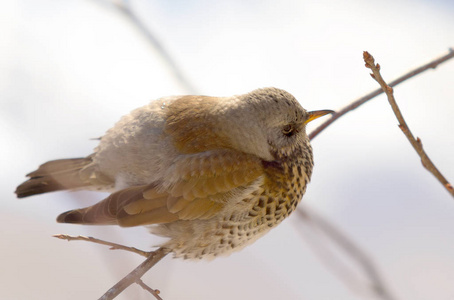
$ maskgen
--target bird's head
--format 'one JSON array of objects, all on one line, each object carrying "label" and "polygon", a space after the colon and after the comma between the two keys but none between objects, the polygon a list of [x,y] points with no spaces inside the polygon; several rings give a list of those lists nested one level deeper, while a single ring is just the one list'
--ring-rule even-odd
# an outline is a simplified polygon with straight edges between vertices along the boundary
[{"label": "bird's head", "polygon": [[233,117],[227,117],[232,138],[233,143],[236,148],[242,151],[257,155],[263,159],[270,161],[279,158],[291,156],[296,150],[310,144],[306,132],[306,124],[317,118],[332,112],[331,110],[326,110],[307,112],[291,94],[283,90],[275,88],[262,88],[243,95],[237,96],[236,107],[232,106],[230,113]]}]

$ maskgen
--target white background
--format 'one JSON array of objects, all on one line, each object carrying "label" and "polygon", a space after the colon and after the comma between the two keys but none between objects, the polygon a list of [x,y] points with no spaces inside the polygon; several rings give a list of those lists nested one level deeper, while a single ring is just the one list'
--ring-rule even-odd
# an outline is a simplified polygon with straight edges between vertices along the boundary
[{"label": "white background", "polygon": [[[13,192],[25,175],[47,160],[87,156],[97,144],[89,138],[99,137],[124,114],[154,98],[187,92],[175,79],[166,64],[144,37],[118,10],[102,1],[76,0],[15,0],[0,4],[0,153],[1,178],[0,227],[0,299],[96,299],[143,260],[135,255],[84,242],[63,242],[50,236],[57,233],[90,235],[146,249],[159,242],[142,228],[89,227],[57,224],[54,218],[63,211],[92,204],[106,195],[86,192],[62,192],[16,200]],[[309,110],[339,108],[379,86],[370,77],[362,59],[362,50],[370,51],[382,67],[382,74],[388,81],[444,53],[454,45],[454,1],[359,0],[253,1],[191,1],[131,0],[133,9],[169,51],[201,94],[220,96],[244,93],[259,87],[274,86],[288,90]],[[397,299],[454,299],[454,200],[421,165],[416,154],[400,131],[386,98],[380,96],[335,123],[313,141],[316,164],[313,178],[303,201],[346,233],[371,256]],[[145,282],[161,290],[163,299],[369,299],[367,293],[357,293],[342,283],[311,251],[300,218],[295,214],[263,238],[241,252],[210,262],[188,262],[166,258],[144,277]],[[423,141],[426,151],[448,179],[454,182],[454,60],[401,84],[395,90],[395,96],[411,129]],[[120,299],[151,299],[139,286],[132,286]],[[365,287],[354,280],[355,291]]]}]

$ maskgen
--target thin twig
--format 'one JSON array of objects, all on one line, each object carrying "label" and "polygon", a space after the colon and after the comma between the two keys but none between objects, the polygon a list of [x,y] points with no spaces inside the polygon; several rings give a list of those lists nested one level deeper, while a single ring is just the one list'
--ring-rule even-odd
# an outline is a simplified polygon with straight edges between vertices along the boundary
[{"label": "thin twig", "polygon": [[133,247],[129,247],[122,245],[97,239],[97,238],[81,236],[72,236],[64,234],[58,234],[53,236],[60,239],[69,241],[80,240],[110,246],[112,250],[123,250],[135,253],[148,258],[131,272],[106,292],[99,300],[109,300],[114,298],[122,292],[122,291],[135,282],[137,283],[154,295],[159,300],[163,299],[158,295],[159,291],[158,290],[154,290],[145,285],[140,279],[144,274],[165,256],[169,253],[169,250],[161,247],[155,251],[146,252]]},{"label": "thin twig", "polygon": [[[312,131],[309,135],[309,137],[311,140],[317,136],[321,132],[338,119],[347,113],[353,110],[375,97],[383,93],[383,89],[380,88],[354,101],[347,106],[332,114],[331,113],[331,118],[328,119],[318,127]],[[428,63],[413,70],[394,80],[390,82],[389,86],[393,87],[408,79],[417,75],[425,71],[431,69],[435,69],[439,65],[450,59],[454,58],[454,49],[450,48],[448,53]]]},{"label": "thin twig", "polygon": [[[197,90],[187,77],[185,76],[183,72],[169,52],[162,43],[150,29],[136,16],[127,0],[121,1],[106,1],[110,4],[111,4],[129,20],[141,33],[148,41],[151,45],[160,55],[168,66],[170,70],[174,76],[183,88],[190,94],[198,94]],[[105,1],[101,1],[105,3]]]},{"label": "thin twig", "polygon": [[[373,262],[363,250],[362,250],[344,234],[332,224],[321,216],[316,214],[313,210],[311,210],[307,207],[300,207],[296,211],[302,219],[308,224],[325,235],[338,246],[346,254],[359,264],[362,269],[371,282],[371,286],[366,288],[369,290],[380,299],[387,300],[393,300],[395,298],[386,286]],[[344,272],[339,277],[345,281],[349,281],[349,276]],[[335,256],[330,254],[325,257],[338,265],[340,264],[333,260]],[[323,253],[321,251],[317,251],[318,255]],[[341,271],[347,270],[344,266]],[[329,265],[330,267],[334,268],[334,265]]]},{"label": "thin twig", "polygon": [[382,89],[386,94],[389,102],[392,108],[395,115],[399,122],[399,127],[407,138],[420,157],[422,164],[427,170],[433,174],[449,193],[454,197],[454,188],[441,173],[432,162],[425,152],[423,148],[421,140],[418,138],[415,139],[404,119],[395,99],[393,93],[393,88],[386,84],[380,73],[380,64],[375,64],[373,56],[366,51],[363,53],[363,57],[366,64],[366,67],[371,69],[373,73],[371,75],[380,85]]},{"label": "thin twig", "polygon": [[98,300],[109,300],[113,299],[117,296],[128,287],[139,279],[150,269],[158,262],[169,253],[169,250],[161,247],[155,251],[142,263],[111,288],[102,296]]},{"label": "thin twig", "polygon": [[91,242],[104,245],[109,246],[111,250],[123,250],[135,253],[145,257],[149,257],[152,252],[148,252],[132,247],[125,246],[123,245],[105,241],[96,238],[83,236],[72,236],[64,234],[57,234],[52,236],[63,240],[71,241],[78,240],[79,240]]},{"label": "thin twig", "polygon": [[140,279],[136,280],[136,283],[142,287],[144,289],[153,295],[156,299],[160,300],[164,300],[159,296],[160,291],[159,290],[155,290],[151,288],[147,285]]}]

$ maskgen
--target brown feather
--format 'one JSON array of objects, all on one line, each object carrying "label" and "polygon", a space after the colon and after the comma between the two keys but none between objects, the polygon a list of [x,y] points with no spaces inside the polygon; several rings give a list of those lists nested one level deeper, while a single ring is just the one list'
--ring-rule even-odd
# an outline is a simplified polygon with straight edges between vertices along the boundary
[{"label": "brown feather", "polygon": [[169,211],[169,212],[176,213],[177,213],[185,208],[191,201],[186,199],[182,197],[170,197],[170,198],[167,203],[167,207]]},{"label": "brown feather", "polygon": [[180,175],[181,180],[175,184],[170,190],[171,196],[182,196],[188,200],[194,199],[198,197],[205,197],[227,191],[241,185],[244,185],[251,182],[263,173],[263,167],[260,159],[252,155],[232,150],[223,149],[183,157],[175,162],[175,172]]},{"label": "brown feather", "polygon": [[176,148],[183,153],[197,153],[216,149],[227,148],[231,148],[231,144],[227,135],[219,131],[217,126],[213,126],[216,121],[213,115],[213,110],[220,102],[222,98],[203,96],[184,96],[171,103],[168,107],[168,112],[166,118],[165,133],[173,137]]},{"label": "brown feather", "polygon": [[167,206],[167,197],[163,197],[161,198],[149,199],[143,198],[130,203],[123,207],[123,209],[127,214],[132,215],[138,214],[149,211],[165,206]]},{"label": "brown feather", "polygon": [[119,213],[118,219],[118,223],[120,226],[127,227],[146,225],[163,223],[167,223],[175,221],[179,219],[177,215],[168,212],[166,207],[162,207],[142,213],[134,215],[128,215],[123,211]]},{"label": "brown feather", "polygon": [[28,196],[66,189],[75,189],[90,185],[91,183],[82,179],[79,172],[86,166],[92,162],[91,156],[86,158],[64,159],[50,161],[43,164],[35,171],[31,172],[27,176],[31,178],[18,186],[15,192],[18,198],[28,197]]},{"label": "brown feather", "polygon": [[118,219],[117,214],[127,205],[142,198],[143,185],[138,187],[134,187],[121,190],[110,195],[110,196],[94,205],[85,208],[69,211],[62,214],[57,217],[57,222],[64,223],[74,223],[92,225],[103,225],[118,224]]},{"label": "brown feather", "polygon": [[[242,153],[232,150],[218,150],[208,152],[183,156],[174,164],[175,172],[181,177],[175,184],[165,189],[158,183],[147,185],[127,188],[114,193],[102,201],[90,207],[68,212],[59,216],[58,221],[68,223],[97,224],[117,224],[128,227],[172,222],[178,220],[189,220],[210,218],[223,208],[232,191],[238,188],[246,186],[263,174],[264,170],[260,159],[248,154]],[[206,163],[215,160],[223,163],[217,164]],[[242,168],[248,168],[247,173]],[[187,168],[188,163],[192,169]]]}]

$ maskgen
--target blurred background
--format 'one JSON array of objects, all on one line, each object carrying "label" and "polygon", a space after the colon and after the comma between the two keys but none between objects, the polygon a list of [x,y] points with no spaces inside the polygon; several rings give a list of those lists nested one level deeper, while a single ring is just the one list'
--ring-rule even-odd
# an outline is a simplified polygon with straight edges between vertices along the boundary
[{"label": "blurred background", "polygon": [[[362,59],[362,51],[368,50],[382,66],[382,75],[388,81],[447,52],[454,44],[454,2],[449,0],[385,0],[381,1],[335,0],[166,1],[162,0],[134,0],[123,2],[136,19],[109,1],[85,0],[16,0],[2,2],[0,12],[0,150],[1,179],[0,224],[1,244],[0,299],[96,299],[144,259],[136,255],[85,242],[66,242],[52,238],[53,234],[89,235],[147,250],[161,241],[142,228],[88,227],[57,224],[54,218],[63,211],[93,204],[105,194],[85,192],[61,192],[17,200],[13,192],[29,172],[48,160],[87,156],[98,143],[90,138],[100,137],[124,114],[161,96],[192,93],[221,96],[244,93],[260,87],[273,86],[288,90],[309,110],[338,109],[379,86],[370,77]],[[419,158],[400,130],[386,98],[382,95],[340,119],[313,140],[316,167],[303,203],[350,237],[372,260],[395,299],[454,299],[454,200],[421,165]],[[377,299],[369,289],[370,281],[354,261],[346,259],[337,246],[321,260],[319,255],[328,245],[296,213],[267,235],[242,251],[211,262],[191,262],[166,258],[142,278],[152,287],[159,289],[164,299]],[[412,131],[422,139],[426,151],[448,180],[454,181],[454,60],[407,81],[395,88],[395,96]],[[136,284],[117,299],[153,299]],[[338,257],[351,272],[344,267],[333,273],[333,257]],[[137,24],[145,25],[155,42],[154,46]]]}]

